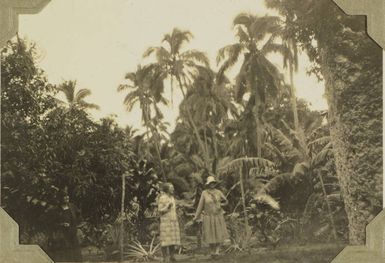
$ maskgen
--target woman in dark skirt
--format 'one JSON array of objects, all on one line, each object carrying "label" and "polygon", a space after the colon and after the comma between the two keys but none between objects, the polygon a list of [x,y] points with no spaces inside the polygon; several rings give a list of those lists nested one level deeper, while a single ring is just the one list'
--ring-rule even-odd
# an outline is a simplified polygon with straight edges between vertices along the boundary
[{"label": "woman in dark skirt", "polygon": [[81,249],[79,243],[77,235],[77,227],[79,222],[80,216],[80,212],[78,208],[73,204],[69,202],[69,196],[65,194],[61,196],[61,204],[56,208],[55,213],[55,230],[53,238],[54,246],[54,260],[57,261],[80,262],[82,261]]}]

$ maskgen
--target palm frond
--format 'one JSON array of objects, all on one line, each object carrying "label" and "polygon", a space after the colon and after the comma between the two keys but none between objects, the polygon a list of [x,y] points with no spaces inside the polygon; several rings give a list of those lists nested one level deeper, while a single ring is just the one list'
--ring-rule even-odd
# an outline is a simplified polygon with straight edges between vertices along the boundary
[{"label": "palm frond", "polygon": [[315,145],[324,145],[325,143],[329,143],[331,138],[329,137],[331,136],[325,136],[318,138],[308,143],[308,145],[309,147]]},{"label": "palm frond", "polygon": [[136,73],[134,72],[128,72],[127,74],[126,72],[125,79],[129,80],[133,83],[136,83],[137,79]]},{"label": "palm frond", "polygon": [[269,42],[264,45],[265,46],[261,49],[261,53],[264,55],[266,55],[270,53],[278,53],[282,55],[286,58],[290,52],[284,45],[276,43],[271,43]]},{"label": "palm frond", "polygon": [[228,57],[227,58],[219,69],[217,74],[220,81],[223,77],[225,72],[231,67],[235,65],[243,49],[242,45],[238,43],[231,45],[223,48],[219,50],[217,58],[218,65],[220,61],[226,57]]},{"label": "palm frond", "polygon": [[84,101],[79,102],[78,104],[81,108],[88,109],[93,109],[100,110],[100,106],[96,104],[92,103],[88,103]]},{"label": "palm frond", "polygon": [[140,92],[139,90],[135,90],[127,94],[125,98],[123,103],[127,106],[127,111],[131,111],[134,105],[137,101],[139,101]]},{"label": "palm frond", "polygon": [[128,89],[133,89],[134,87],[135,86],[124,84],[120,84],[117,89],[118,92],[121,92]]},{"label": "palm frond", "polygon": [[165,49],[166,48],[160,47],[158,49],[157,47],[155,54],[156,52],[156,57],[158,62],[160,63],[164,63],[169,61],[171,56],[170,52]]},{"label": "palm frond", "polygon": [[283,173],[273,177],[273,178],[258,191],[259,194],[274,194],[278,193],[279,189],[292,185],[293,177],[292,173]]},{"label": "palm frond", "polygon": [[254,198],[254,200],[260,203],[263,203],[268,205],[272,208],[276,210],[279,210],[280,208],[279,202],[274,199],[273,197],[268,194],[258,193]]},{"label": "palm frond", "polygon": [[70,80],[71,81],[66,81],[55,88],[59,91],[63,92],[66,98],[68,103],[70,103],[70,104],[74,102],[75,94],[76,81]]},{"label": "palm frond", "polygon": [[226,57],[230,58],[233,58],[238,57],[242,49],[242,45],[238,43],[236,43],[224,47],[219,50],[217,56],[216,61],[218,65],[221,61],[223,61]]},{"label": "palm frond", "polygon": [[253,167],[259,167],[264,168],[269,167],[273,167],[276,165],[271,161],[263,158],[253,157],[242,157],[244,158],[239,158],[232,161],[228,164],[217,170],[221,174],[236,171],[240,171],[238,170],[246,165],[250,168]]},{"label": "palm frond", "polygon": [[258,42],[258,40],[262,40],[265,36],[267,33],[274,34],[280,30],[280,26],[281,20],[278,16],[266,16],[268,15],[261,17],[256,17],[253,21],[253,22],[250,26],[250,33]]},{"label": "palm frond", "polygon": [[284,154],[280,151],[280,149],[271,143],[268,142],[264,144],[265,148],[272,156],[276,157],[282,162],[284,162],[285,158]]},{"label": "palm frond", "polygon": [[282,146],[283,151],[288,152],[289,152],[293,151],[294,147],[294,146],[290,138],[289,138],[279,129],[272,127],[271,128],[272,132],[273,130],[273,135],[278,141],[281,148]]},{"label": "palm frond", "polygon": [[246,28],[250,27],[253,21],[253,16],[251,14],[245,13],[240,13],[234,18],[233,22],[233,26],[242,25],[246,27]]},{"label": "palm frond", "polygon": [[148,57],[153,53],[156,51],[157,47],[150,47],[144,52],[142,57],[144,58]]},{"label": "palm frond", "polygon": [[183,52],[180,56],[180,58],[183,60],[190,60],[196,62],[202,63],[205,67],[209,67],[209,60],[207,57],[206,53],[196,50],[190,50]]},{"label": "palm frond", "polygon": [[244,94],[248,91],[250,91],[250,87],[247,84],[247,78],[248,74],[247,73],[248,69],[248,65],[247,61],[244,61],[241,66],[240,70],[236,77],[235,82],[235,98],[238,103],[242,101]]},{"label": "palm frond", "polygon": [[243,28],[240,26],[238,26],[236,30],[238,31],[236,31],[236,35],[238,38],[240,43],[246,43],[250,41],[250,37],[247,32],[245,32]]},{"label": "palm frond", "polygon": [[174,54],[179,53],[181,47],[185,42],[189,42],[192,38],[193,36],[191,32],[189,31],[183,31],[177,28],[174,28],[171,34],[166,34],[163,39],[162,42],[167,42],[170,47],[170,51]]},{"label": "palm frond", "polygon": [[91,95],[91,90],[87,89],[80,89],[76,94],[74,100],[75,104],[77,102],[79,102],[85,98],[86,97],[90,95]]},{"label": "palm frond", "polygon": [[324,149],[323,149],[314,156],[311,161],[311,165],[314,167],[326,161],[327,157],[332,155],[333,154],[332,149],[328,146],[329,147],[324,147]]}]

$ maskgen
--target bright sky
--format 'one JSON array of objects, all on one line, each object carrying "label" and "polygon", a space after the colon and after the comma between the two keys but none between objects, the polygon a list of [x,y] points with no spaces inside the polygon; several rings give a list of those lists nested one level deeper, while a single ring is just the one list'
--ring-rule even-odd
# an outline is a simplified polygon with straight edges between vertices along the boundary
[{"label": "bright sky", "polygon": [[[234,33],[232,29],[232,22],[235,16],[241,12],[248,12],[263,15],[270,11],[265,8],[263,0],[197,0],[193,1],[183,0],[116,0],[112,1],[102,0],[53,0],[42,12],[36,15],[24,15],[19,17],[19,34],[37,43],[42,52],[39,63],[46,72],[49,80],[56,85],[64,80],[77,79],[78,88],[89,88],[93,94],[86,100],[95,103],[101,107],[100,111],[91,111],[92,115],[97,119],[111,114],[116,115],[118,123],[124,126],[128,124],[137,128],[141,127],[141,119],[139,107],[128,113],[122,103],[125,95],[116,91],[117,86],[123,82],[125,73],[135,70],[138,64],[143,63],[142,54],[150,46],[158,46],[164,34],[171,32],[175,26],[183,30],[190,30],[195,37],[187,47],[205,51],[211,60],[212,68],[216,68],[215,59],[218,49],[226,45],[235,42]],[[323,83],[318,83],[315,77],[306,75],[306,68],[310,66],[309,61],[303,53],[300,57],[300,69],[295,78],[298,96],[305,99],[311,104],[311,108],[319,110],[327,108],[326,101],[323,97],[324,90]],[[181,94],[175,94],[174,106],[162,108],[166,119],[172,126],[178,113],[178,103]],[[282,60],[277,56],[272,56],[271,60],[279,66]]]}]

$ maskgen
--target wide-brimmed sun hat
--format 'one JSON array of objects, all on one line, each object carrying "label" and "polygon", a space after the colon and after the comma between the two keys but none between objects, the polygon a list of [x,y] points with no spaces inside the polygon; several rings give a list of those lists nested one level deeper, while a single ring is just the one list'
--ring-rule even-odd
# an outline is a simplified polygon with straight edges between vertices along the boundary
[{"label": "wide-brimmed sun hat", "polygon": [[208,176],[206,181],[206,185],[209,185],[211,183],[217,183],[217,182],[214,176]]}]

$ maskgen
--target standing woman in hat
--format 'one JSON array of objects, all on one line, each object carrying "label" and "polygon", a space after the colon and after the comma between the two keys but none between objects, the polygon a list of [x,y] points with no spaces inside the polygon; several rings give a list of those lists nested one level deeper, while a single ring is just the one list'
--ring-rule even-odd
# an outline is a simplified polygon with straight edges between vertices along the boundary
[{"label": "standing woman in hat", "polygon": [[202,215],[203,241],[209,245],[211,250],[211,257],[217,257],[219,254],[220,245],[229,237],[224,217],[224,212],[222,206],[228,203],[226,198],[222,192],[216,188],[217,182],[213,176],[208,176],[206,183],[207,189],[203,191],[201,196],[194,220],[195,221]]},{"label": "standing woman in hat", "polygon": [[175,246],[180,246],[181,244],[180,231],[178,219],[176,211],[176,203],[174,197],[174,186],[170,183],[165,183],[163,187],[163,193],[159,196],[158,203],[158,210],[160,217],[160,236],[161,248],[163,256],[165,262],[171,261],[175,261]]}]

